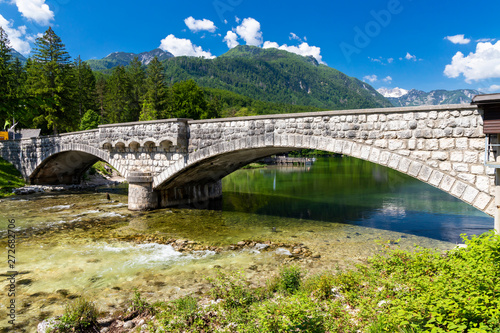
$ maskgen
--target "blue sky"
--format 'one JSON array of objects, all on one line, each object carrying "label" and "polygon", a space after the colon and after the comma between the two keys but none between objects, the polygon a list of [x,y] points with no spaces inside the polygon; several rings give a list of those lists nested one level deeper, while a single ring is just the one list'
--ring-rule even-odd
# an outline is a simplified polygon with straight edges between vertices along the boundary
[{"label": "blue sky", "polygon": [[385,87],[415,88],[426,91],[437,89],[478,89],[486,93],[500,92],[500,25],[498,21],[500,0],[487,0],[474,3],[462,1],[397,0],[351,1],[209,0],[173,1],[85,0],[0,0],[0,24],[7,32],[13,46],[27,57],[34,46],[34,40],[50,26],[60,37],[73,59],[79,55],[84,59],[102,58],[115,51],[140,53],[160,47],[177,55],[217,57],[239,43],[267,47],[277,47],[301,54],[311,55],[329,66],[367,82],[376,88]]}]

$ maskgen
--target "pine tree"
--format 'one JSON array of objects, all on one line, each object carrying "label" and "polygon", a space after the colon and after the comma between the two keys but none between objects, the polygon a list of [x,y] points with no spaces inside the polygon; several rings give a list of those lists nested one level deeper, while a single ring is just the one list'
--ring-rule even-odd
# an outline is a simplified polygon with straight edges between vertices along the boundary
[{"label": "pine tree", "polygon": [[145,99],[143,103],[143,106],[140,114],[139,121],[143,121],[156,120],[158,119],[158,115],[156,110],[154,109],[153,104],[146,99]]},{"label": "pine tree", "polygon": [[87,110],[85,114],[82,116],[79,130],[83,131],[84,130],[88,130],[97,128],[100,122],[100,117],[97,113],[92,110]]},{"label": "pine tree", "polygon": [[145,94],[143,106],[141,113],[140,120],[147,120],[144,118],[152,118],[150,120],[158,119],[158,117],[162,117],[166,115],[167,103],[167,95],[168,89],[164,81],[164,68],[160,61],[155,57],[149,64],[146,71],[147,76],[145,82]]},{"label": "pine tree", "polygon": [[144,95],[144,86],[146,74],[141,62],[138,59],[138,57],[134,57],[134,58],[127,67],[127,73],[129,77],[131,85],[130,108],[128,119],[130,121],[138,121],[140,113]]},{"label": "pine tree", "polygon": [[131,104],[132,85],[124,67],[122,66],[116,66],[113,70],[111,75],[107,83],[107,87],[105,105],[105,114],[106,122],[111,123],[115,123],[132,121],[137,119],[132,119],[131,114]]},{"label": "pine tree", "polygon": [[94,111],[97,107],[96,98],[96,80],[94,75],[89,65],[81,60],[80,55],[75,61],[74,65],[75,73],[76,95],[76,100],[78,104],[78,110],[80,118],[82,117],[85,111],[90,109]]},{"label": "pine tree", "polygon": [[12,99],[11,108],[13,116],[17,122],[19,122],[18,128],[28,128],[32,127],[32,115],[27,107],[28,103],[28,99],[26,93],[26,83],[27,75],[26,70],[23,66],[20,60],[16,58],[11,65],[13,75],[12,86],[11,95],[12,93]]},{"label": "pine tree", "polygon": [[[12,111],[11,113],[13,103],[12,96],[12,87],[13,73],[11,67],[11,61],[12,59],[9,39],[5,31],[0,26],[0,118],[4,121],[10,120],[13,116]],[[1,125],[3,127],[3,121]]]},{"label": "pine tree", "polygon": [[28,81],[29,92],[38,102],[38,106],[40,114],[34,118],[34,124],[38,126],[43,126],[52,131],[56,134],[60,131],[70,131],[76,129],[79,119],[75,102],[74,75],[74,71],[70,64],[70,56],[66,51],[64,45],[61,40],[50,27],[41,38],[37,38],[33,58],[33,62],[28,71]]},{"label": "pine tree", "polygon": [[98,108],[100,114],[101,120],[104,124],[109,122],[104,119],[105,117],[105,111],[106,95],[107,83],[105,78],[102,74],[97,78],[96,83],[96,98],[97,110]]}]

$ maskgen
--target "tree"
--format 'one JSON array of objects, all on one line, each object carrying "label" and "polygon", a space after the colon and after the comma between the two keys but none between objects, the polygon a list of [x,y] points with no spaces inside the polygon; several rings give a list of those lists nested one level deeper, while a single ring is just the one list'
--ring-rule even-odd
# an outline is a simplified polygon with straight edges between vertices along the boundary
[{"label": "tree", "polygon": [[166,114],[168,89],[164,81],[164,77],[163,73],[164,69],[162,63],[155,57],[149,64],[146,71],[145,89],[145,93],[143,106],[139,120],[153,120]]},{"label": "tree", "polygon": [[52,130],[56,134],[60,131],[70,131],[76,129],[78,122],[77,108],[75,107],[74,88],[74,72],[70,64],[70,56],[66,51],[64,45],[61,40],[50,27],[42,37],[37,38],[33,55],[33,62],[28,69],[27,87],[29,87],[29,93],[35,98],[39,111],[39,115],[34,118],[34,124]]},{"label": "tree", "polygon": [[105,116],[105,112],[106,94],[107,90],[105,77],[102,74],[97,77],[96,84],[96,101],[97,107],[99,110],[102,121],[103,120]]},{"label": "tree", "polygon": [[191,79],[191,80],[176,83],[171,87],[171,91],[169,105],[169,113],[174,118],[184,118],[201,119],[202,114],[207,110],[207,103],[205,99],[203,90]]},{"label": "tree", "polygon": [[11,83],[11,90],[12,102],[10,106],[12,112],[11,116],[15,118],[15,121],[19,123],[17,127],[24,128],[28,128],[32,127],[32,123],[33,115],[27,107],[29,103],[29,99],[26,93],[26,83],[27,75],[26,70],[23,66],[20,60],[16,58],[11,65],[13,76]]},{"label": "tree", "polygon": [[96,80],[94,75],[89,65],[81,60],[80,55],[75,61],[74,65],[75,77],[76,92],[75,96],[78,107],[79,116],[82,117],[83,113],[87,110],[92,109],[92,110],[96,109]]},{"label": "tree", "polygon": [[142,109],[139,117],[139,121],[145,121],[154,120],[158,119],[158,114],[156,109],[154,109],[153,104],[147,100],[144,100]]},{"label": "tree", "polygon": [[100,117],[95,111],[91,110],[87,110],[86,112],[81,119],[80,126],[79,130],[80,129],[81,131],[86,130],[94,129],[97,128],[100,122]]},{"label": "tree", "polygon": [[[4,120],[4,121],[9,120],[14,116],[11,111],[13,103],[12,98],[12,88],[13,72],[11,66],[11,61],[12,59],[10,47],[10,42],[6,33],[1,26],[0,28],[0,118]],[[3,122],[1,125],[3,126]]]},{"label": "tree", "polygon": [[129,78],[123,66],[116,66],[113,70],[111,75],[107,83],[105,113],[105,118],[108,123],[117,123],[137,120],[137,118],[133,119],[131,115],[131,102],[132,86]]},{"label": "tree", "polygon": [[141,62],[138,59],[138,57],[134,57],[132,61],[127,67],[127,73],[129,77],[131,85],[130,108],[129,121],[135,121],[139,119],[139,115],[140,113],[144,95],[144,85],[146,77],[146,74]]}]

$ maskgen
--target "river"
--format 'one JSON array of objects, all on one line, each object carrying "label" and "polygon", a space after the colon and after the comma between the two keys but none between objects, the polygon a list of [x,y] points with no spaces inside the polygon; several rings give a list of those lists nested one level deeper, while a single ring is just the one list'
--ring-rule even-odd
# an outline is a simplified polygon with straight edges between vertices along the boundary
[{"label": "river", "polygon": [[[95,301],[101,311],[112,313],[124,309],[136,288],[148,301],[167,300],[190,294],[199,295],[209,288],[205,278],[214,273],[214,268],[242,270],[253,284],[261,285],[283,265],[292,262],[303,267],[310,274],[327,269],[335,270],[361,262],[379,251],[382,243],[409,249],[416,245],[448,250],[461,241],[460,233],[480,234],[494,227],[492,218],[446,193],[393,170],[357,159],[332,157],[318,159],[313,165],[297,167],[275,167],[239,170],[223,179],[223,198],[218,210],[183,208],[172,208],[146,212],[127,211],[126,187],[101,188],[94,192],[62,193],[49,193],[3,199],[0,204],[2,222],[0,231],[2,247],[7,249],[7,220],[15,219],[17,237],[16,250],[16,321],[20,326],[19,331],[31,332],[39,321],[62,313],[67,302],[80,295]],[[8,327],[6,306],[0,308],[0,325],[6,333]],[[7,300],[8,282],[2,279],[2,300]],[[2,272],[8,271],[6,250],[3,267]],[[301,254],[290,256],[290,252],[303,250]]]}]

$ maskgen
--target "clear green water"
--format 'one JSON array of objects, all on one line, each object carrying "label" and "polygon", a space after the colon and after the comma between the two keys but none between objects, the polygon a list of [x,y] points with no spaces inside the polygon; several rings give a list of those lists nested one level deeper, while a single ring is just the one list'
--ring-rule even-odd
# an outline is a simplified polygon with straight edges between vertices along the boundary
[{"label": "clear green water", "polygon": [[[394,171],[355,159],[345,158],[319,159],[314,165],[306,167],[240,170],[223,179],[223,210],[165,209],[142,213],[128,211],[126,191],[122,189],[100,189],[98,193],[55,193],[10,198],[0,202],[0,244],[5,250],[7,246],[6,230],[8,219],[15,218],[17,230],[16,268],[19,272],[16,289],[17,322],[23,326],[19,331],[32,332],[36,324],[44,318],[61,314],[67,301],[77,295],[83,295],[97,302],[101,310],[111,312],[124,308],[136,287],[148,300],[167,300],[187,294],[199,294],[208,288],[205,277],[214,273],[214,267],[243,270],[253,284],[261,284],[291,259],[274,251],[256,251],[252,249],[216,252],[207,250],[207,246],[225,247],[243,240],[268,241],[290,244],[303,244],[322,257],[315,259],[309,257],[294,261],[311,274],[321,270],[347,266],[362,261],[379,250],[377,241],[398,240],[398,246],[411,249],[415,244],[442,249],[452,248],[462,232],[481,233],[492,227],[492,219],[471,207],[436,189]],[[160,239],[183,239],[195,241],[203,250],[180,253]],[[6,310],[4,306],[0,310],[0,326],[7,330]],[[7,282],[2,278],[1,300],[7,300]],[[7,252],[3,251],[4,263],[0,273],[8,271]],[[105,192],[111,193],[112,202],[108,202]]]}]

